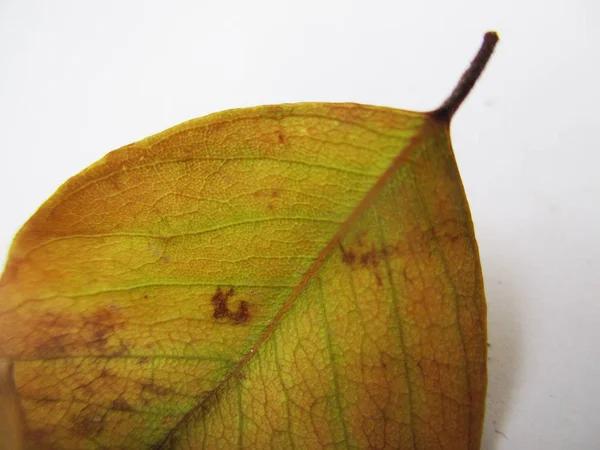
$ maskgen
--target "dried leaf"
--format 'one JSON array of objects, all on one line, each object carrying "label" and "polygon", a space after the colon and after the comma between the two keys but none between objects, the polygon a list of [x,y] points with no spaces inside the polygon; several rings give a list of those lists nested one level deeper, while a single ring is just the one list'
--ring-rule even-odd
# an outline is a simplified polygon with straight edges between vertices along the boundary
[{"label": "dried leaf", "polygon": [[481,51],[449,100],[432,114],[353,104],[304,103],[232,110],[193,120],[115,151],[65,183],[24,226],[14,240],[0,284],[0,354],[7,368],[13,363],[16,393],[8,374],[0,382],[1,407],[13,405],[4,423],[18,444],[20,415],[18,404],[22,406],[26,448],[315,448],[326,447],[479,449],[486,387],[486,310],[480,266],[469,210],[450,144],[449,120],[483,69],[498,37],[488,32]]}]

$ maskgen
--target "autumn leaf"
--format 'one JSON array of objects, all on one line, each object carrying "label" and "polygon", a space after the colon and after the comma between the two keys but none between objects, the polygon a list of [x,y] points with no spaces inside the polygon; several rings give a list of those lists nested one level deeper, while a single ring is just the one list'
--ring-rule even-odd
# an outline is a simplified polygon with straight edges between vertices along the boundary
[{"label": "autumn leaf", "polygon": [[498,38],[489,32],[480,51],[451,97],[435,112],[422,113],[354,104],[301,103],[233,110],[195,119],[115,151],[66,182],[24,226],[14,239],[0,284],[0,427],[4,441],[19,447],[21,421],[26,449],[175,448],[343,448],[476,449],[480,445],[486,385],[486,312],[481,271],[471,218],[449,139],[450,119],[480,75]]}]

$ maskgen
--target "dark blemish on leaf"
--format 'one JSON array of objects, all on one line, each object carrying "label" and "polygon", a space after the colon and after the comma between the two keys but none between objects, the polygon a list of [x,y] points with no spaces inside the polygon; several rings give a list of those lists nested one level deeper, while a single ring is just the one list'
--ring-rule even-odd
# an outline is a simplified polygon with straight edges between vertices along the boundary
[{"label": "dark blemish on leaf", "polygon": [[378,287],[383,287],[384,284],[380,266],[382,262],[388,260],[399,253],[398,249],[391,244],[387,244],[378,249],[375,243],[370,241],[365,233],[361,233],[348,247],[344,247],[341,243],[339,244],[342,262],[353,271],[358,270],[367,270],[372,274]]},{"label": "dark blemish on leaf", "polygon": [[272,198],[278,198],[280,195],[279,191],[275,190],[273,190],[272,195],[271,193]]},{"label": "dark blemish on leaf", "polygon": [[219,319],[223,318],[228,317],[229,313],[227,303],[227,299],[233,295],[233,290],[232,288],[226,293],[223,292],[219,286],[216,293],[213,296],[211,300],[213,304],[214,309],[213,316],[215,319]]},{"label": "dark blemish on leaf", "polygon": [[31,340],[35,342],[34,346],[36,356],[42,359],[47,358],[54,358],[67,355],[67,345],[69,345],[74,341],[72,333],[78,330],[77,324],[66,314],[62,315],[50,312],[46,312],[40,317],[32,327]]},{"label": "dark blemish on leaf", "polygon": [[30,336],[36,356],[40,358],[52,358],[66,356],[70,353],[92,352],[104,356],[117,356],[125,353],[127,348],[121,339],[117,336],[117,332],[124,327],[119,307],[114,306],[102,307],[90,314],[76,314],[66,311],[60,313],[46,312],[32,324],[33,331]]},{"label": "dark blemish on leaf", "polygon": [[343,255],[343,260],[345,263],[350,265],[353,264],[356,258],[355,254],[351,251],[349,251]]},{"label": "dark blemish on leaf", "polygon": [[107,332],[108,332],[106,328],[99,328],[95,330],[94,331],[94,338],[96,338],[92,341],[92,345],[105,346],[107,342],[106,336]]},{"label": "dark blemish on leaf", "polygon": [[398,249],[392,245],[385,245],[378,249],[375,244],[371,243],[370,248],[366,249],[367,245],[362,241],[362,237],[358,237],[354,243],[349,248],[345,248],[340,242],[340,248],[342,255],[342,262],[354,269],[361,268],[377,268],[380,264],[382,260],[387,260],[400,253]]},{"label": "dark blemish on leaf", "polygon": [[149,360],[149,357],[141,357],[137,362],[138,365],[142,365],[146,364]]},{"label": "dark blemish on leaf", "polygon": [[371,266],[376,267],[379,265],[379,261],[378,252],[374,245],[372,245],[370,250],[367,252],[362,254],[360,258],[360,264],[364,267]]},{"label": "dark blemish on leaf", "polygon": [[36,347],[35,353],[37,357],[41,359],[62,357],[68,354],[64,342],[64,335],[62,336],[52,336],[45,341],[40,343]]},{"label": "dark blemish on leaf", "polygon": [[25,425],[24,429],[25,433],[24,434],[27,438],[28,443],[37,445],[33,446],[33,445],[29,448],[51,448],[51,445],[56,445],[52,437],[54,433],[50,431],[43,429],[33,429],[26,425]]},{"label": "dark blemish on leaf", "polygon": [[140,383],[142,392],[147,392],[155,396],[165,396],[173,394],[175,392],[169,388],[164,386],[160,386],[156,384],[152,381],[144,381]]},{"label": "dark blemish on leaf", "polygon": [[230,313],[229,317],[237,323],[239,323],[246,322],[249,318],[248,305],[246,301],[241,301],[239,307],[238,311],[235,313]]},{"label": "dark blemish on leaf", "polygon": [[469,240],[469,234],[464,222],[450,219],[451,220],[445,220],[437,223],[433,230],[429,230],[428,239],[436,239],[442,242],[456,243],[458,240],[463,239]]},{"label": "dark blemish on leaf", "polygon": [[117,330],[125,327],[120,316],[120,312],[118,308],[100,308],[90,315],[83,317],[84,326],[82,333],[86,338],[88,348],[96,350],[104,355],[116,356],[125,353],[127,349],[122,342],[115,335]]},{"label": "dark blemish on leaf", "polygon": [[78,415],[72,415],[73,429],[77,434],[88,437],[97,435],[102,432],[104,425],[104,416],[97,411],[92,410],[90,411],[83,410]]},{"label": "dark blemish on leaf", "polygon": [[280,144],[285,144],[286,142],[285,135],[284,137],[283,133],[279,132],[278,135],[278,140]]},{"label": "dark blemish on leaf", "polygon": [[346,251],[342,244],[340,242],[339,246],[342,254],[342,262],[347,265],[352,266],[356,259],[356,256],[352,250]]},{"label": "dark blemish on leaf", "polygon": [[117,398],[117,399],[112,402],[112,408],[113,410],[124,411],[132,411],[132,407],[131,406],[124,398],[120,397]]},{"label": "dark blemish on leaf", "polygon": [[365,267],[369,265],[372,261],[373,255],[369,252],[362,254],[360,258],[360,262],[361,266]]},{"label": "dark blemish on leaf", "polygon": [[228,318],[237,324],[248,321],[250,317],[248,303],[245,301],[241,301],[237,312],[230,311],[227,302],[234,294],[234,289],[230,288],[226,293],[219,287],[211,300],[214,309],[213,314],[213,318],[218,319]]}]

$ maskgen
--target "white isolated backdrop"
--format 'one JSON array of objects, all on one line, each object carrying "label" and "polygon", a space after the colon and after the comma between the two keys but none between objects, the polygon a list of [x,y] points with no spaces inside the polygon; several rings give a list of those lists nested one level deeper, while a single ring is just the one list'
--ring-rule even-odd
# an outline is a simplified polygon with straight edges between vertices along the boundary
[{"label": "white isolated backdrop", "polygon": [[533,449],[598,449],[600,440],[600,206],[599,86],[600,7],[597,0],[531,1],[516,0],[364,1],[126,1],[0,0],[0,262],[19,227],[60,184],[109,151],[194,117],[233,107],[299,101],[349,101],[419,110],[434,109],[449,93],[479,47],[484,31],[495,28],[502,37],[490,65],[452,123],[453,144],[474,218],[481,253],[489,310],[489,388],[483,448],[496,450]]}]

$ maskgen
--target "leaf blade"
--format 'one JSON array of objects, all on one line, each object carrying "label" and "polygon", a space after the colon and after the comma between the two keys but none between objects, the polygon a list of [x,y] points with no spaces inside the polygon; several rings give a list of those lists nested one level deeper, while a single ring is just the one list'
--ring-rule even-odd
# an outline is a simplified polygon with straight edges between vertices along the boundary
[{"label": "leaf blade", "polygon": [[[13,335],[2,335],[0,350],[17,360],[17,379],[24,396],[31,395],[27,410],[46,400],[61,400],[43,397],[57,379],[64,377],[70,381],[61,392],[63,403],[82,404],[69,413],[71,424],[60,438],[67,442],[101,446],[121,435],[124,445],[157,443],[196,404],[235,378],[231,366],[243,367],[257,344],[266,343],[271,331],[294,305],[294,300],[318,270],[309,271],[311,264],[319,267],[336,248],[337,243],[372,200],[367,193],[381,190],[407,158],[403,151],[416,147],[433,122],[423,114],[357,105],[301,104],[233,111],[187,123],[113,153],[70,181],[37,213],[17,237],[0,288],[0,320]],[[258,224],[276,238],[242,251],[261,260],[261,266],[242,267],[244,280],[259,280],[240,285],[240,262],[249,265],[249,259],[229,258],[213,242],[253,242]],[[219,272],[219,279],[199,281],[190,264],[179,264],[173,272],[174,255],[184,251],[191,243],[202,248],[204,258],[184,258],[202,266],[202,274]],[[163,203],[165,188],[173,189],[181,198],[171,221],[163,220],[173,206],[172,199]],[[259,322],[254,328],[243,317],[243,301],[234,297],[255,299],[261,310],[251,304],[246,314]],[[186,381],[185,374],[212,373],[184,389],[172,389]],[[244,157],[214,156],[209,163],[198,154],[214,152],[216,147]],[[57,370],[41,381],[31,374],[54,369],[26,366],[46,362]],[[210,327],[211,315],[229,328],[227,333],[217,333]],[[281,162],[271,154],[288,150],[297,159]],[[143,410],[163,419],[136,421],[135,414]],[[139,185],[151,193],[153,202],[139,202]],[[217,194],[225,195],[232,184],[240,191],[225,202]],[[181,369],[182,360],[189,364],[178,382],[168,378]],[[212,183],[200,183],[188,174],[213,176]],[[169,353],[146,348],[147,342],[169,347]],[[189,223],[205,223],[204,234],[189,228]],[[249,121],[256,129],[241,141],[252,148],[239,147],[240,136],[249,134]],[[56,360],[71,361],[88,359],[57,369]],[[235,165],[236,171],[223,171],[223,159]],[[29,323],[20,334],[10,323]],[[160,370],[144,368],[162,358]],[[201,187],[204,197],[191,198],[195,188]],[[213,217],[215,198],[224,206]],[[45,256],[52,273],[39,268]],[[93,202],[107,192],[111,202]],[[321,187],[326,195],[314,196],[314,185]],[[130,204],[134,205],[129,217],[120,210]],[[296,214],[299,206],[312,228]],[[290,235],[296,238],[292,247],[276,243],[290,241]],[[80,364],[86,368],[82,377],[75,375]],[[269,126],[257,126],[261,113]],[[198,123],[216,127],[210,134]],[[48,424],[54,437],[59,423]],[[215,317],[217,304],[222,305],[221,317]],[[152,208],[163,208],[150,220]],[[135,388],[126,388],[132,378],[137,384]],[[24,320],[35,313],[39,320]],[[316,207],[307,200],[324,202]],[[138,327],[133,333],[128,327],[132,323]],[[292,212],[281,196],[294,206]],[[66,333],[75,330],[76,340]],[[18,285],[16,277],[28,280]],[[40,314],[40,305],[50,309]],[[172,167],[176,159],[183,167]],[[159,246],[166,240],[172,247]],[[298,154],[310,161],[298,161]],[[151,190],[158,183],[163,190]],[[37,416],[33,422],[48,420]],[[203,204],[197,200],[211,198]]]}]

